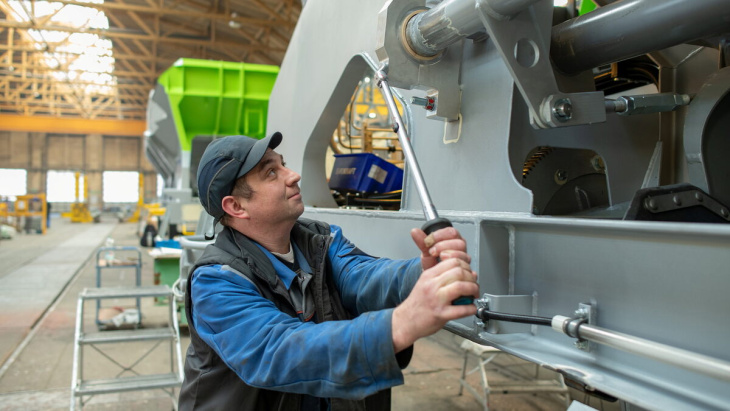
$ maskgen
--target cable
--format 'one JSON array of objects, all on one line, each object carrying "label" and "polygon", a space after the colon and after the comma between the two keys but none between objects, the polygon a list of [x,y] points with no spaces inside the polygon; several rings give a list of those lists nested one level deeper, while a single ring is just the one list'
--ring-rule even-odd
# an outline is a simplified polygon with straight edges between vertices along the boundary
[{"label": "cable", "polygon": [[512,314],[502,313],[490,311],[484,308],[479,308],[476,315],[483,321],[494,320],[530,324],[546,326],[552,326],[552,318],[532,316]]},{"label": "cable", "polygon": [[174,296],[177,300],[182,301],[184,300],[184,294],[186,292],[182,289],[183,285],[183,280],[179,277],[173,284],[171,288],[172,292]]}]

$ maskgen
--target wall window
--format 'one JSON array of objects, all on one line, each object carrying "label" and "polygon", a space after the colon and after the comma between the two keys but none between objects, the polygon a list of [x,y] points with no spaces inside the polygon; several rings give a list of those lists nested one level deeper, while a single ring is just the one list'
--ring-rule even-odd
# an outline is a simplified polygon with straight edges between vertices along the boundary
[{"label": "wall window", "polygon": [[[76,180],[74,171],[59,171],[49,170],[47,173],[47,202],[58,202],[71,203],[76,202],[75,192]],[[80,173],[79,180],[79,202],[84,202],[84,175]]]},{"label": "wall window", "polygon": [[105,171],[103,174],[103,203],[134,203],[138,202],[139,196],[139,172],[115,171]]},{"label": "wall window", "polygon": [[0,196],[18,196],[27,194],[27,171],[24,169],[0,169]]}]

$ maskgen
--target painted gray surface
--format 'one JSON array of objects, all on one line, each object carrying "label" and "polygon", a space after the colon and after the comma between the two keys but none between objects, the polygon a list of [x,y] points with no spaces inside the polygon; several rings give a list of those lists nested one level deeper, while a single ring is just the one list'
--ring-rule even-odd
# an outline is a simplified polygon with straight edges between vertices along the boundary
[{"label": "painted gray surface", "polygon": [[[539,145],[594,149],[605,160],[611,206],[628,201],[642,185],[658,141],[663,141],[662,181],[673,183],[687,181],[682,139],[684,108],[667,116],[653,115],[627,117],[609,116],[606,123],[550,130],[534,130],[529,124],[528,110],[497,50],[489,40],[454,45],[461,48],[461,125],[426,118],[424,109],[405,107],[414,149],[433,200],[441,216],[451,219],[467,240],[483,293],[535,296],[534,312],[540,316],[572,315],[579,303],[590,302],[597,306],[597,326],[729,361],[730,324],[725,313],[730,312],[730,227],[680,223],[652,223],[532,216],[532,193],[520,184],[522,165],[528,152]],[[311,2],[304,9],[286,55],[270,101],[268,128],[284,132],[284,142],[280,148],[290,167],[302,174],[301,190],[307,207],[306,216],[342,226],[347,237],[368,253],[393,258],[413,257],[418,254],[407,231],[424,223],[420,203],[406,171],[404,185],[404,201],[400,212],[385,212],[335,209],[327,186],[324,165],[325,152],[329,139],[363,71],[376,57],[378,14],[385,1],[341,0],[335,3]],[[581,382],[646,409],[730,409],[730,384],[602,346],[589,353],[574,348],[572,339],[546,328],[531,327],[531,332],[512,334],[490,334],[477,329],[472,318],[449,324],[450,330],[551,368],[566,371]],[[653,54],[678,93],[694,93],[716,68],[713,49],[693,51],[683,45]],[[590,72],[572,77],[557,77],[562,92],[593,91]],[[423,92],[398,90],[406,97]]]}]

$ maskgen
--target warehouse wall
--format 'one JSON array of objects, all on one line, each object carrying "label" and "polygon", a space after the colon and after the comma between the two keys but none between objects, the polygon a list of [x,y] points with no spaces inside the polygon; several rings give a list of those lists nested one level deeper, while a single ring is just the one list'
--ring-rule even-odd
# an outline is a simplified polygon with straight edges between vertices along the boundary
[{"label": "warehouse wall", "polygon": [[144,174],[144,202],[153,202],[156,198],[157,173],[145,157],[142,137],[119,136],[95,134],[88,135],[6,131],[0,131],[0,168],[17,168],[27,170],[27,193],[46,193],[46,174],[48,170],[61,170],[80,171],[88,177],[90,208],[103,208],[102,199],[102,172],[107,171],[136,171]]}]

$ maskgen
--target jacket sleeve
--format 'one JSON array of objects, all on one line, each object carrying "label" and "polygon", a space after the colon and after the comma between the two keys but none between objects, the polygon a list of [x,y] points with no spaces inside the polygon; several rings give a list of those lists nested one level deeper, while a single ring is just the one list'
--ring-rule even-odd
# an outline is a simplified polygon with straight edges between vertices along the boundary
[{"label": "jacket sleeve", "polygon": [[407,297],[421,274],[422,270],[419,258],[404,260],[394,260],[369,256],[360,250],[343,235],[340,227],[332,224],[331,229],[332,242],[328,250],[328,256],[332,266],[332,272],[342,299],[343,305],[353,313],[358,314],[395,307]]},{"label": "jacket sleeve", "polygon": [[394,354],[391,330],[392,309],[368,313],[349,321],[333,321],[316,324],[303,322],[279,311],[273,303],[260,295],[253,283],[233,272],[225,270],[218,265],[199,267],[192,276],[191,295],[193,303],[193,325],[200,336],[246,384],[260,388],[333,398],[360,399],[379,391],[403,383],[403,376]]}]

